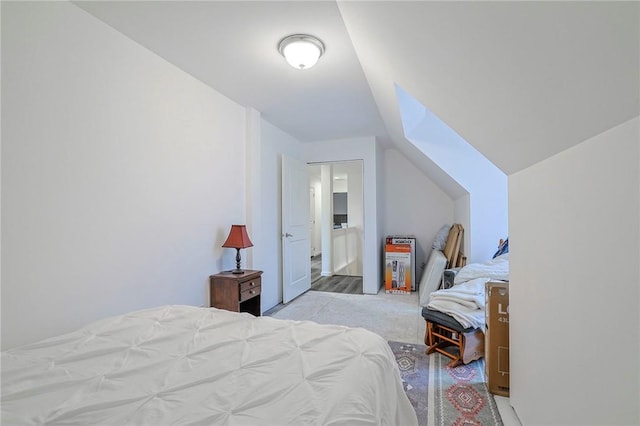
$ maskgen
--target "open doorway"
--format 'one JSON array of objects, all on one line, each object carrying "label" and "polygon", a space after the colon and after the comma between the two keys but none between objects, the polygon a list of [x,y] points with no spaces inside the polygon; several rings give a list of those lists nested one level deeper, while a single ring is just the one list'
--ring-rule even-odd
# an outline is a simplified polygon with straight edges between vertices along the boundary
[{"label": "open doorway", "polygon": [[310,222],[311,290],[358,294],[363,294],[363,251],[364,229],[363,186],[363,160],[354,160],[328,163],[315,163],[309,165],[310,198]]}]

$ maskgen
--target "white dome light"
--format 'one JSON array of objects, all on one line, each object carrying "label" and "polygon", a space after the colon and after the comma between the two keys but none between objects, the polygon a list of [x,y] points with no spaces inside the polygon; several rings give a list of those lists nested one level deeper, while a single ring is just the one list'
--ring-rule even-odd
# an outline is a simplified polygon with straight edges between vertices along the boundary
[{"label": "white dome light", "polygon": [[290,65],[298,69],[306,69],[310,68],[316,64],[319,58],[324,52],[324,44],[318,39],[309,35],[297,34],[288,36],[281,40],[278,46],[278,50],[285,58]]}]

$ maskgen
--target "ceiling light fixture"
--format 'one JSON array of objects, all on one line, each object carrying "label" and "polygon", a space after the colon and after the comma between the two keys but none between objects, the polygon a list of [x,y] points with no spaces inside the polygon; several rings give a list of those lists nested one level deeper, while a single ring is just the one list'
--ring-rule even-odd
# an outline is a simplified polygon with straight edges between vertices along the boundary
[{"label": "ceiling light fixture", "polygon": [[325,48],[323,43],[317,38],[310,35],[302,34],[295,34],[284,38],[279,42],[278,47],[279,52],[283,55],[289,64],[295,68],[303,70],[313,67],[317,62],[319,58],[324,52]]}]

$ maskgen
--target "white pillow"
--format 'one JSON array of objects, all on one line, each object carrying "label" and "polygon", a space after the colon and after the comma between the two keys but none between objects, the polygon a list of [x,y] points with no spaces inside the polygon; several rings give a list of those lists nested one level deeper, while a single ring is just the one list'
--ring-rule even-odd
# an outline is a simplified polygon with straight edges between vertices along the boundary
[{"label": "white pillow", "polygon": [[432,244],[432,248],[438,250],[444,250],[446,243],[451,227],[450,225],[443,225],[436,235]]},{"label": "white pillow", "polygon": [[447,263],[447,259],[443,253],[439,250],[433,249],[430,255],[426,266],[420,281],[419,288],[420,305],[424,307],[429,303],[429,297],[432,292],[438,290],[440,285],[443,273]]}]

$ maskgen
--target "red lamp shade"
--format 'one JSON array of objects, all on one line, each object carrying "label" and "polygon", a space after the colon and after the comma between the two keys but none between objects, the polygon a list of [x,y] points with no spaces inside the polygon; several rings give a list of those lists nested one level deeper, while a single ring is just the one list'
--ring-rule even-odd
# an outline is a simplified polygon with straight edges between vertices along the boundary
[{"label": "red lamp shade", "polygon": [[243,248],[252,247],[253,245],[246,231],[246,225],[232,225],[230,232],[227,238],[222,247],[235,248],[239,249]]}]

